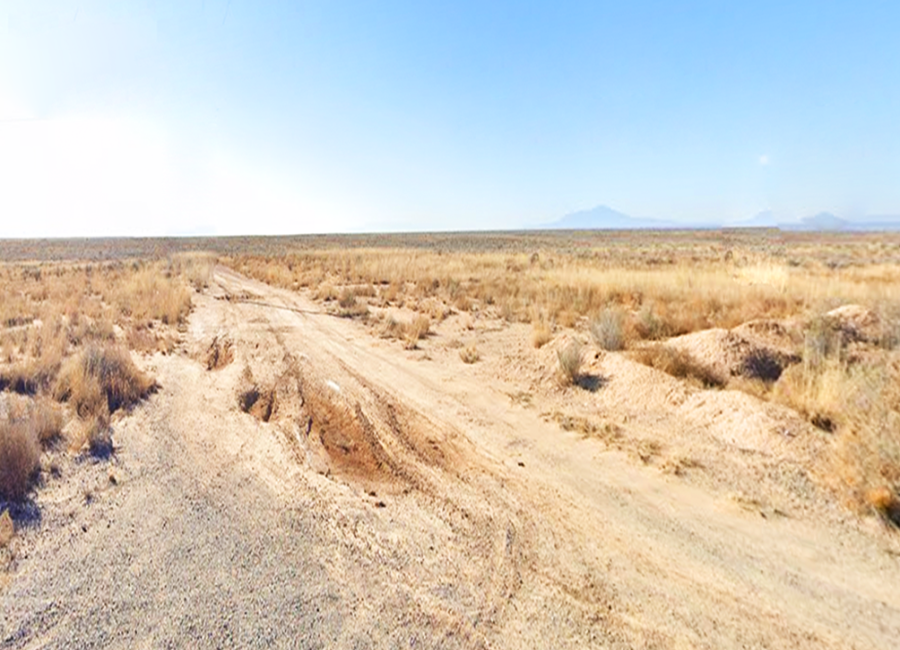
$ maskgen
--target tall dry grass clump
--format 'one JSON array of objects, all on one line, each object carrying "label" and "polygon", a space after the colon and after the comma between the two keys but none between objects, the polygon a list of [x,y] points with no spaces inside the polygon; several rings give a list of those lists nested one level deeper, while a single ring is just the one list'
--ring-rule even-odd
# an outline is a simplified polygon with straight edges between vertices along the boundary
[{"label": "tall dry grass clump", "polygon": [[116,345],[90,345],[67,361],[60,372],[56,387],[56,398],[71,403],[81,417],[95,416],[131,406],[147,396],[154,386],[154,382],[136,367],[128,351]]},{"label": "tall dry grass clump", "polygon": [[552,339],[553,333],[552,325],[549,321],[545,314],[537,313],[532,316],[532,321],[531,342],[534,347],[539,349],[548,343]]},{"label": "tall dry grass clump", "polygon": [[900,526],[900,362],[896,361],[887,367],[859,369],[853,374],[851,382],[844,387],[834,458],[835,472],[847,494],[855,504],[873,508],[896,524]]},{"label": "tall dry grass clump", "polygon": [[591,322],[590,329],[593,339],[600,348],[609,351],[618,351],[624,349],[626,341],[626,315],[623,310],[616,308],[605,308],[599,317]]},{"label": "tall dry grass clump", "polygon": [[583,354],[584,346],[580,341],[572,340],[564,347],[556,351],[561,381],[565,385],[577,385],[581,377],[581,369],[583,361]]},{"label": "tall dry grass clump", "polygon": [[0,422],[0,499],[14,501],[24,498],[38,469],[40,457],[40,449],[37,437],[27,421],[8,421]]},{"label": "tall dry grass clump", "polygon": [[861,369],[848,363],[845,357],[845,348],[840,328],[834,321],[826,317],[816,317],[810,321],[805,331],[800,363],[785,369],[773,387],[771,399],[794,409],[815,425],[827,431],[833,431],[841,421],[848,391],[852,391],[861,377]]}]

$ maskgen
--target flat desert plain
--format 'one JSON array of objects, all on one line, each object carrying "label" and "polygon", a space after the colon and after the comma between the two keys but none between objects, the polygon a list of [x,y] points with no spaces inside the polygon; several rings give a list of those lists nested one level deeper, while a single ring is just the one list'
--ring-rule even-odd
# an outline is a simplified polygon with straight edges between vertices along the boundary
[{"label": "flat desert plain", "polygon": [[0,646],[4,648],[109,647],[478,648],[895,648],[900,628],[900,235],[792,233],[765,231],[464,233],[210,239],[0,241]]}]

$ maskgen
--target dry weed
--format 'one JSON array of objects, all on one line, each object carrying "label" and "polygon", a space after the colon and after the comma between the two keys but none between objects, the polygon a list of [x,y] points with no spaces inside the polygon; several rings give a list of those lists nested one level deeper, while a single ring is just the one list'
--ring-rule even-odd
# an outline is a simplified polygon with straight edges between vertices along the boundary
[{"label": "dry weed", "polygon": [[653,344],[635,350],[630,353],[632,358],[645,365],[655,368],[675,377],[692,381],[704,387],[711,388],[721,388],[726,384],[725,380],[714,373],[687,352],[664,344]]},{"label": "dry weed", "polygon": [[463,362],[467,364],[473,364],[480,360],[480,355],[474,343],[459,350],[459,355]]},{"label": "dry weed", "polygon": [[542,319],[533,321],[531,337],[532,345],[536,348],[541,348],[552,339],[552,330],[549,324]]},{"label": "dry weed", "polygon": [[836,422],[838,435],[836,439],[834,461],[836,475],[854,503],[873,507],[900,525],[900,456],[900,363],[896,362],[885,368],[853,369],[850,383],[845,384],[837,405],[840,409]]},{"label": "dry weed", "polygon": [[114,345],[90,345],[67,361],[59,374],[55,392],[58,400],[70,402],[81,417],[87,417],[105,412],[112,413],[121,408],[128,408],[148,395],[155,386],[154,382],[141,372],[134,364],[127,350]]},{"label": "dry weed", "polygon": [[591,336],[600,348],[609,351],[619,351],[625,347],[625,330],[626,314],[619,308],[606,308],[597,319],[593,320],[590,325]]},{"label": "dry weed", "polygon": [[557,351],[558,364],[559,364],[560,377],[564,385],[576,385],[579,381],[581,377],[581,368],[583,360],[583,344],[576,340],[572,340],[563,348]]},{"label": "dry weed", "polygon": [[0,422],[0,499],[15,501],[23,499],[29,490],[33,478],[38,470],[40,457],[40,449],[37,437],[34,431],[27,422],[19,421]]}]

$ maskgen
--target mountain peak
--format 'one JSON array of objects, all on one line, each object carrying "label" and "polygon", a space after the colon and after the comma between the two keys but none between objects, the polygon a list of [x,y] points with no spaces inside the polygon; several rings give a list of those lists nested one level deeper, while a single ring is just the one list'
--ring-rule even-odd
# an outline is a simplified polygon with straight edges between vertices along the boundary
[{"label": "mountain peak", "polygon": [[673,223],[654,219],[632,217],[605,205],[599,205],[593,208],[570,213],[551,223],[547,224],[547,229],[572,230],[613,230],[651,228],[664,228],[671,227]]}]

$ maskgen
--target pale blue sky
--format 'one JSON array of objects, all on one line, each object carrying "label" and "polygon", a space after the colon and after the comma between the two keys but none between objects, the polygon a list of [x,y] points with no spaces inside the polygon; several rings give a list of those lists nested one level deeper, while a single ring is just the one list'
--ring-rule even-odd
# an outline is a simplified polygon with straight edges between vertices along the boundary
[{"label": "pale blue sky", "polygon": [[732,221],[769,209],[790,218],[827,210],[846,216],[900,213],[900,3],[893,1],[827,2],[632,1],[610,2],[464,2],[179,0],[170,2],[0,0],[0,236],[85,235],[290,233],[374,229],[461,229],[514,227],[550,221],[566,213],[604,203],[632,215],[681,220]]}]

